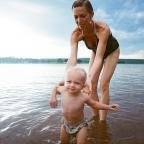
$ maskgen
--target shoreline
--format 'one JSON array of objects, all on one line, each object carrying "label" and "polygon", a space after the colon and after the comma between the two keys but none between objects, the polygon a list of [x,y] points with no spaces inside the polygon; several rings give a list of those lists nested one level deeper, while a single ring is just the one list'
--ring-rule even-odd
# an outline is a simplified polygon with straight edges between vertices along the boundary
[{"label": "shoreline", "polygon": [[[43,58],[39,59],[29,58],[23,58],[7,57],[2,57],[4,58],[0,58],[0,64],[64,64],[66,63],[68,59],[66,58]],[[118,62],[118,64],[144,64],[144,59],[119,59]],[[78,58],[78,63],[84,64],[88,64],[89,62],[89,58]]]}]

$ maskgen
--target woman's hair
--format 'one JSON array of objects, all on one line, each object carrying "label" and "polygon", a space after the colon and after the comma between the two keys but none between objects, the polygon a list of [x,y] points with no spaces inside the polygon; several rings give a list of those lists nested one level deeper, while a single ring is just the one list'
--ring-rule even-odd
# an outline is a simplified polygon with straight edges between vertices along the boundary
[{"label": "woman's hair", "polygon": [[92,14],[93,17],[94,13],[92,5],[89,0],[76,0],[73,2],[72,9],[78,7],[80,7],[84,6],[88,12]]}]

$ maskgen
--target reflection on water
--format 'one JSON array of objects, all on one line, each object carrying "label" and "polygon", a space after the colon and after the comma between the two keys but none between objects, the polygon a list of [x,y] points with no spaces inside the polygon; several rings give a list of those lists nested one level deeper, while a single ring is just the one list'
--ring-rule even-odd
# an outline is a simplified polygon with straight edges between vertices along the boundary
[{"label": "reflection on water", "polygon": [[[55,109],[50,108],[48,102],[51,92],[52,87],[56,84],[56,82],[62,79],[65,67],[65,65],[49,65],[51,64],[43,65],[39,64],[35,65],[25,64],[7,65],[0,64],[0,68],[0,144],[57,144],[59,141],[59,133],[61,116],[60,109],[60,105]],[[144,116],[143,112],[144,110],[144,74],[143,76],[144,69],[144,65],[137,65],[119,64],[113,77],[110,88],[111,93],[110,100],[113,103],[118,103],[122,107],[118,111],[108,114],[107,123],[101,123],[97,121],[90,123],[88,130],[88,144],[143,144],[144,140],[143,134],[144,122],[143,124]],[[86,106],[85,112],[88,119],[91,117],[90,109]],[[80,65],[86,69],[87,69],[89,65]]]},{"label": "reflection on water", "polygon": [[88,134],[89,139],[88,140],[89,144],[93,143],[104,144],[109,144],[110,140],[111,142],[112,135],[109,130],[108,124],[105,122],[100,122],[96,121],[91,124],[93,125],[90,125],[89,129],[88,133],[89,131],[89,136]]}]

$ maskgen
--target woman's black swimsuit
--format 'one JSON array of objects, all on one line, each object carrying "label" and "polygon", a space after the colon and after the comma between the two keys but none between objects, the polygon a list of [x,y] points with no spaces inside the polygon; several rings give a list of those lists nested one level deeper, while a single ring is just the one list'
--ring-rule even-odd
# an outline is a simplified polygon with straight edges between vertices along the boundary
[{"label": "woman's black swimsuit", "polygon": [[[119,48],[119,44],[115,37],[111,34],[110,35],[107,42],[106,50],[104,54],[104,59],[114,51],[118,48]],[[87,47],[87,48],[92,50],[96,53],[97,48],[98,44],[98,41],[100,40],[98,40],[96,45],[93,47],[92,48],[88,47],[87,43],[86,42],[85,38],[83,38],[83,40],[85,43]]]}]

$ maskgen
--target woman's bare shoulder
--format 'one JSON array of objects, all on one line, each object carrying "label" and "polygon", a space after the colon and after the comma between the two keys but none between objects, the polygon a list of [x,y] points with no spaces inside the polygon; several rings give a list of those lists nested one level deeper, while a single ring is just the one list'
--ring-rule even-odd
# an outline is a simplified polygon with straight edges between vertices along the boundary
[{"label": "woman's bare shoulder", "polygon": [[99,39],[104,39],[108,37],[109,37],[109,36],[111,33],[109,26],[105,23],[100,21],[95,21],[94,24],[95,24],[96,34]]},{"label": "woman's bare shoulder", "polygon": [[94,21],[94,23],[95,27],[98,32],[103,31],[111,32],[110,31],[110,30],[109,26],[105,23],[101,21]]},{"label": "woman's bare shoulder", "polygon": [[72,38],[78,40],[76,41],[80,41],[82,38],[82,34],[81,30],[77,27],[78,28],[75,28],[72,32],[71,36]]}]

